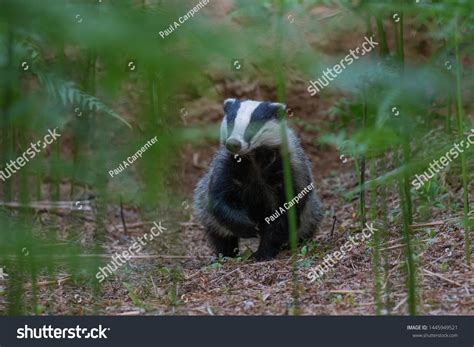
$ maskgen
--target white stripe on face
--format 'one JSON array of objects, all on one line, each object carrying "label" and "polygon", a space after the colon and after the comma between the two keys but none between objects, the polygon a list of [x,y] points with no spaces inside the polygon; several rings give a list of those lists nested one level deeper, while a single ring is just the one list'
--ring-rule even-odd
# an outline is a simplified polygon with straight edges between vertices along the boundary
[{"label": "white stripe on face", "polygon": [[233,130],[229,138],[235,138],[241,141],[244,147],[248,147],[244,140],[244,134],[250,122],[253,111],[261,104],[261,102],[253,101],[245,101],[241,103],[241,104],[236,116]]},{"label": "white stripe on face", "polygon": [[281,143],[280,124],[275,120],[273,121],[268,121],[257,133],[253,138],[250,145],[250,150],[259,147],[263,145],[270,146],[279,146]]},{"label": "white stripe on face", "polygon": [[227,138],[227,119],[225,116],[221,124],[220,131],[220,141],[223,145],[224,144]]}]

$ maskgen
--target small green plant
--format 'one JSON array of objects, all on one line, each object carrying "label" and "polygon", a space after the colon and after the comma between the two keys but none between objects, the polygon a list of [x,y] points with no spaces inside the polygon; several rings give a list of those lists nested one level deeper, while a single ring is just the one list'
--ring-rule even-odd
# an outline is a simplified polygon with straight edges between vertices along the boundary
[{"label": "small green plant", "polygon": [[301,259],[297,260],[296,264],[297,268],[301,269],[307,269],[311,267],[312,267],[314,262],[310,259],[304,258],[306,259]]},{"label": "small green plant", "polygon": [[247,247],[241,254],[239,258],[242,260],[240,261],[245,261],[250,259],[253,253],[251,249]]},{"label": "small green plant", "polygon": [[339,294],[336,294],[333,298],[331,302],[337,306],[353,306],[354,304],[354,299],[352,295],[350,294],[343,295]]},{"label": "small green plant", "polygon": [[446,188],[442,187],[438,182],[432,180],[427,182],[418,190],[413,189],[412,192],[416,192],[419,200],[416,210],[423,218],[428,218],[431,213],[433,208],[445,209],[446,207],[443,201],[447,198],[448,194]]},{"label": "small green plant", "polygon": [[138,296],[135,292],[132,285],[126,282],[123,282],[123,284],[127,290],[128,292],[128,296],[132,301],[132,302],[135,306],[140,307],[142,306],[142,302]]},{"label": "small green plant", "polygon": [[299,253],[298,252],[298,256],[303,257],[305,257],[308,251],[308,245],[303,245],[305,246],[302,246]]}]

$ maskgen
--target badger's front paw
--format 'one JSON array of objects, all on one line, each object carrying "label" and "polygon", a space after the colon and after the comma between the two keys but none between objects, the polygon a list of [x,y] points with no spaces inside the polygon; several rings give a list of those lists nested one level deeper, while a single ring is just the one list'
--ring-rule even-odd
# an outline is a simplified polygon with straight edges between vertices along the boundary
[{"label": "badger's front paw", "polygon": [[262,261],[266,261],[271,260],[276,256],[277,252],[275,252],[268,250],[264,250],[258,249],[254,254],[253,252],[252,258],[259,262]]}]

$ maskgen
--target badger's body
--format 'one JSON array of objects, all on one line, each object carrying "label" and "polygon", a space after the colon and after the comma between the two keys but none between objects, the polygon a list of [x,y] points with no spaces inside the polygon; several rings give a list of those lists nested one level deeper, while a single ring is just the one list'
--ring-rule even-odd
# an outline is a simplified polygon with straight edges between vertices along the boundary
[{"label": "badger's body", "polygon": [[[221,144],[211,163],[208,171],[195,187],[194,204],[196,215],[205,228],[208,237],[217,254],[225,256],[234,256],[238,254],[239,238],[260,237],[260,243],[255,256],[258,260],[272,259],[288,241],[288,215],[283,172],[283,164],[280,152],[281,143],[280,126],[277,113],[285,105],[274,103],[227,99],[224,104],[225,116],[221,126]],[[320,201],[315,192],[310,163],[292,129],[287,129],[288,145],[294,196],[302,196],[294,206],[296,210],[298,226],[298,239],[303,240],[311,237],[318,227],[322,216]],[[279,216],[269,221],[270,215],[275,215],[275,211],[282,211]]]}]

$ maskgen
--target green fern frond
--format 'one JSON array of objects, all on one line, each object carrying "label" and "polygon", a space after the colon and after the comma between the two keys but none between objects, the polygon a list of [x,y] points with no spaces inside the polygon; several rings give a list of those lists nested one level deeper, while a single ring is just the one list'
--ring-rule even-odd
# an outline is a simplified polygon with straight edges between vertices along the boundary
[{"label": "green fern frond", "polygon": [[50,73],[46,73],[35,71],[35,73],[38,77],[41,84],[45,87],[48,94],[59,100],[64,105],[79,105],[82,110],[96,111],[105,113],[121,121],[131,129],[132,127],[130,123],[97,98],[82,91],[72,82],[63,80]]}]

